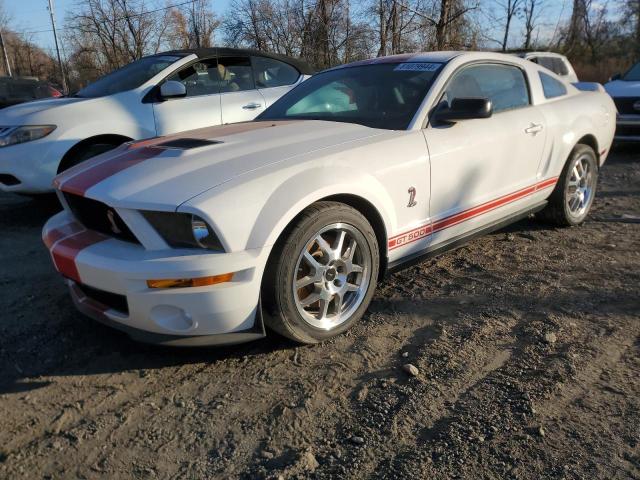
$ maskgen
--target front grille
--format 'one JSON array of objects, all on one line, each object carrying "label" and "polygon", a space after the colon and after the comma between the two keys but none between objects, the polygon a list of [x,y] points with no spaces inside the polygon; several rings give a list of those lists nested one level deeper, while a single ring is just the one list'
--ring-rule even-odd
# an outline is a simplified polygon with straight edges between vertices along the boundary
[{"label": "front grille", "polygon": [[614,102],[616,106],[619,113],[624,114],[640,114],[640,110],[636,110],[633,106],[636,102],[640,101],[640,97],[615,97]]},{"label": "front grille", "polygon": [[640,137],[640,126],[626,125],[619,125],[616,127],[615,136],[618,137]]},{"label": "front grille", "polygon": [[109,292],[84,285],[76,283],[77,288],[88,298],[106,307],[128,315],[129,311],[128,304],[126,296]]},{"label": "front grille", "polygon": [[19,179],[12,175],[6,174],[0,174],[0,183],[1,183],[7,186],[13,186],[17,185],[21,183]]},{"label": "front grille", "polygon": [[139,244],[138,240],[126,224],[114,209],[103,203],[95,200],[67,193],[63,194],[67,202],[75,217],[88,229],[93,230],[118,239]]},{"label": "front grille", "polygon": [[7,133],[14,128],[12,127],[8,127],[0,126],[0,136],[1,136]]}]

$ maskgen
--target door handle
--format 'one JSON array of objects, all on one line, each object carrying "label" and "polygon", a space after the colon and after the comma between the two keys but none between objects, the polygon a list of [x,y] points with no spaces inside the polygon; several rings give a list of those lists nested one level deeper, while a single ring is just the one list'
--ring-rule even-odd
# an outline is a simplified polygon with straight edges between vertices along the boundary
[{"label": "door handle", "polygon": [[262,106],[260,103],[258,103],[253,102],[248,104],[247,104],[242,107],[243,109],[252,110],[263,107]]},{"label": "door handle", "polygon": [[524,131],[525,133],[535,135],[543,130],[544,128],[542,124],[539,124],[531,123],[529,127],[525,128]]}]

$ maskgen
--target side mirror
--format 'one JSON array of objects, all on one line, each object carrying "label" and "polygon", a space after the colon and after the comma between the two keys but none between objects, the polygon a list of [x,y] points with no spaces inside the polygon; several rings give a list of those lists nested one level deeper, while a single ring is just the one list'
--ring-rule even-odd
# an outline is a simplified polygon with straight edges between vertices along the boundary
[{"label": "side mirror", "polygon": [[185,85],[180,82],[170,80],[163,83],[160,87],[160,96],[164,99],[177,98],[186,97],[187,93]]},{"label": "side mirror", "polygon": [[493,112],[492,108],[492,104],[490,100],[486,98],[454,98],[448,107],[445,102],[436,111],[434,115],[436,122],[454,123],[461,120],[476,119],[482,119],[491,117]]},{"label": "side mirror", "polygon": [[616,73],[610,77],[610,81],[620,80],[622,77],[622,75],[620,73]]}]

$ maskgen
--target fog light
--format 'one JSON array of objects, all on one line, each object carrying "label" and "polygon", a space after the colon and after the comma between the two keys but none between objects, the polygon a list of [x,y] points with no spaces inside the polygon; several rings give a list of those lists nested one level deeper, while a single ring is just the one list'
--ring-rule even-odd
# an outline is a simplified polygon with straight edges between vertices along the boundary
[{"label": "fog light", "polygon": [[225,274],[195,278],[171,279],[147,280],[147,286],[150,288],[181,288],[205,286],[210,286],[231,281],[233,277],[233,273],[227,273]]}]

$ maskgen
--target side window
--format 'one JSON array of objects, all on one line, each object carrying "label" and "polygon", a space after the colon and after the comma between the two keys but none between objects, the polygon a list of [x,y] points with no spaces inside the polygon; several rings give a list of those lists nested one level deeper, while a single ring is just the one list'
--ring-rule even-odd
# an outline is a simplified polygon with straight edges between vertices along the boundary
[{"label": "side window", "polygon": [[187,93],[187,97],[191,97],[204,95],[217,94],[220,88],[221,82],[219,77],[216,59],[206,59],[201,61],[194,63],[170,76],[167,80],[178,81],[185,85]]},{"label": "side window", "polygon": [[554,98],[567,94],[567,90],[564,84],[547,74],[543,72],[539,72],[540,79],[542,84],[544,95],[547,99]]},{"label": "side window", "polygon": [[528,89],[523,72],[518,67],[496,64],[486,64],[467,67],[455,74],[442,99],[450,103],[454,98],[477,97],[490,99],[492,103],[494,113],[528,106],[530,102]]},{"label": "side window", "polygon": [[253,74],[251,64],[249,57],[219,57],[218,62],[218,74],[221,81],[220,93],[228,92],[243,91],[255,89]]},{"label": "side window", "polygon": [[553,60],[553,58],[549,57],[541,56],[543,57],[538,57],[538,64],[556,73],[554,69],[555,68]]},{"label": "side window", "polygon": [[252,57],[255,80],[257,88],[266,88],[284,86],[290,85],[296,82],[301,75],[295,68],[288,64],[275,59],[264,57]]},{"label": "side window", "polygon": [[555,73],[561,76],[565,76],[569,74],[568,69],[564,61],[560,58],[554,57],[553,60],[554,67],[553,70]]}]

